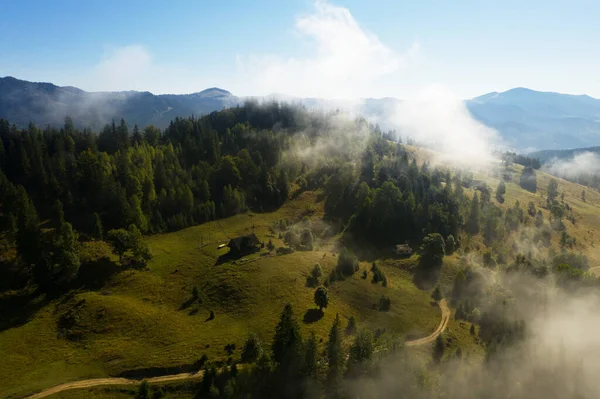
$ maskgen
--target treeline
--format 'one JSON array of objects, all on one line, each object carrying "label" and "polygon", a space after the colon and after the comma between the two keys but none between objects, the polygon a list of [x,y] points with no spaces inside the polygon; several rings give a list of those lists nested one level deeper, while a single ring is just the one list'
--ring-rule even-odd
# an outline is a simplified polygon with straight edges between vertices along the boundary
[{"label": "treeline", "polygon": [[512,152],[506,152],[502,154],[502,158],[503,162],[508,164],[515,163],[521,165],[525,167],[530,167],[536,170],[541,168],[541,163],[539,158],[528,157],[524,155],[519,154]]},{"label": "treeline", "polygon": [[100,134],[76,129],[68,116],[62,129],[40,128],[32,124],[26,129],[19,129],[5,120],[0,120],[0,289],[20,288],[32,278],[44,291],[67,286],[76,276],[79,268],[78,243],[87,240],[106,240],[123,263],[143,263],[151,257],[141,240],[141,234],[178,229],[242,212],[249,207],[261,211],[278,207],[288,198],[290,183],[302,166],[285,167],[281,157],[294,134],[300,130],[309,134],[323,124],[317,115],[312,116],[301,108],[272,104],[260,106],[249,102],[244,106],[211,114],[201,118],[175,119],[164,132],[150,126],[142,130],[135,125],[131,130],[124,120],[106,126]]},{"label": "treeline", "polygon": [[[106,229],[126,227],[133,223],[144,233],[176,229],[231,215],[251,207],[267,209],[281,205],[288,196],[289,179],[280,162],[286,136],[263,128],[288,119],[285,107],[261,108],[249,105],[200,118],[176,119],[163,133],[150,125],[142,131],[135,126],[130,130],[125,121],[108,125],[97,135],[87,130],[77,131],[69,117],[61,130],[47,128],[42,130],[32,124],[25,130],[17,129],[4,120],[0,120],[0,165],[3,175],[14,185],[24,187],[42,219],[54,219],[53,207],[57,200],[62,203],[65,217],[78,230],[90,236],[97,234],[96,226],[98,219]],[[4,209],[5,216],[11,215],[11,209]]]}]

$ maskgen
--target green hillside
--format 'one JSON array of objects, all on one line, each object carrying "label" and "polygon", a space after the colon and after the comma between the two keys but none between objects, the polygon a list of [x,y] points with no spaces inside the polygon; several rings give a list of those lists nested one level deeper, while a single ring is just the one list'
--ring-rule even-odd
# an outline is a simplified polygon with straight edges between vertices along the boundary
[{"label": "green hillside", "polygon": [[[257,214],[248,213],[171,233],[152,236],[147,239],[154,257],[145,270],[126,270],[115,275],[98,291],[76,291],[67,297],[51,301],[35,314],[25,325],[0,332],[0,347],[4,360],[0,366],[2,396],[14,397],[72,380],[110,375],[115,376],[126,371],[147,368],[163,368],[194,364],[203,354],[213,361],[225,360],[228,356],[224,348],[228,344],[236,344],[236,356],[248,332],[256,332],[265,344],[269,342],[283,305],[288,302],[292,304],[300,320],[316,309],[312,299],[314,290],[306,287],[306,279],[313,264],[320,263],[326,275],[335,267],[337,247],[335,238],[321,245],[313,251],[297,251],[287,255],[271,256],[266,249],[247,257],[246,262],[230,261],[216,265],[218,257],[228,251],[216,249],[219,242],[253,229],[262,241],[272,240],[277,248],[284,243],[268,230],[281,218],[298,219],[310,208],[317,207],[310,220],[318,221],[322,215],[321,206],[315,194],[308,192],[273,213]],[[354,315],[359,324],[382,329],[403,335],[424,336],[434,330],[440,319],[440,309],[431,305],[428,292],[419,290],[411,281],[410,267],[416,262],[414,257],[405,261],[385,261],[380,264],[390,280],[387,288],[371,283],[371,273],[366,281],[357,274],[346,281],[333,283],[329,288],[330,304],[321,320],[302,323],[303,332],[315,331],[318,337],[325,338],[336,312],[345,320]],[[77,323],[70,328],[78,334],[75,341],[59,336],[60,317],[71,310],[77,314]],[[393,305],[388,313],[373,309],[382,294],[389,296]],[[199,288],[201,303],[189,303],[194,285]],[[361,273],[370,267],[370,263],[361,263]],[[215,312],[215,320],[207,321],[211,309]]]}]

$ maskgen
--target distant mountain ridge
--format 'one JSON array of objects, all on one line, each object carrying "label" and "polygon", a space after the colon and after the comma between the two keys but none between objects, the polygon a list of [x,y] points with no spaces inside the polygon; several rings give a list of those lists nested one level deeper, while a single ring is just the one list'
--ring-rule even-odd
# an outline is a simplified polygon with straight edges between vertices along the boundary
[{"label": "distant mountain ridge", "polygon": [[498,130],[506,143],[522,150],[528,149],[560,149],[595,146],[600,145],[600,100],[586,95],[573,95],[550,92],[540,92],[524,88],[516,88],[501,93],[493,92],[466,101],[466,105],[473,116],[486,125]]},{"label": "distant mountain ridge", "polygon": [[76,124],[98,130],[113,119],[123,118],[131,125],[145,126],[151,124],[163,128],[167,126],[171,120],[178,116],[200,115],[238,104],[240,100],[229,92],[219,88],[210,88],[196,93],[181,95],[168,94],[156,95],[149,92],[130,91],[116,92],[87,92],[77,88],[68,86],[62,87],[47,83],[28,82],[10,77],[0,78],[0,116],[20,126],[25,126],[31,122],[41,126],[50,125],[59,126],[63,124],[66,115],[71,116]]},{"label": "distant mountain ridge", "polygon": [[[114,92],[87,92],[78,88],[69,86],[60,87],[50,83],[37,83],[6,77],[0,79],[0,116],[19,126],[26,126],[30,121],[40,126],[62,126],[65,115],[70,115],[78,126],[87,127],[98,130],[113,119],[124,118],[129,125],[145,126],[150,124],[164,129],[174,117],[198,116],[243,103],[247,98],[236,96],[228,91],[214,87],[195,93],[178,95],[174,94],[155,95],[149,92],[130,91]],[[522,152],[600,146],[600,100],[586,95],[573,95],[549,92],[540,92],[525,88],[516,88],[501,93],[493,92],[465,101],[466,106],[475,119],[499,131],[504,143]],[[377,121],[402,100],[392,98],[372,99],[363,99],[359,108],[355,110],[371,120]],[[297,102],[309,107],[344,108],[347,104],[341,101],[313,98],[303,98],[281,95],[272,95],[264,97],[250,97],[255,99]],[[393,126],[381,126],[387,130]]]},{"label": "distant mountain ridge", "polygon": [[529,157],[538,158],[542,162],[552,161],[557,159],[562,160],[567,159],[565,160],[571,159],[577,155],[587,153],[591,153],[600,154],[600,145],[595,147],[589,147],[572,149],[556,150],[546,150],[536,151],[528,154]]}]

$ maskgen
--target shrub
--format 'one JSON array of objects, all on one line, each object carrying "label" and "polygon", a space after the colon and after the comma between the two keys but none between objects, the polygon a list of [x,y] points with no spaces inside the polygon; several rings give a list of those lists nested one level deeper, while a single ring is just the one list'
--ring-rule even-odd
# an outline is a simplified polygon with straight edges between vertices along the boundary
[{"label": "shrub", "polygon": [[292,230],[288,230],[284,235],[284,242],[288,245],[293,248],[297,247],[300,243],[300,238],[296,232]]},{"label": "shrub", "polygon": [[387,311],[390,309],[391,305],[391,301],[389,297],[384,297],[386,296],[382,295],[379,301],[379,311]]},{"label": "shrub", "polygon": [[358,260],[355,255],[348,250],[344,248],[340,253],[340,254],[336,268],[343,274],[346,276],[352,276],[355,272],[359,270],[359,265]]},{"label": "shrub", "polygon": [[242,362],[247,363],[253,363],[260,358],[262,352],[262,348],[259,338],[254,334],[250,334],[246,339],[242,350],[241,357]]},{"label": "shrub", "polygon": [[288,247],[279,247],[278,249],[277,247],[276,254],[279,255],[284,255],[289,254],[294,252],[294,250],[292,248]]},{"label": "shrub", "polygon": [[443,298],[443,294],[440,286],[438,283],[434,289],[432,293],[432,297],[435,301],[439,301]]}]

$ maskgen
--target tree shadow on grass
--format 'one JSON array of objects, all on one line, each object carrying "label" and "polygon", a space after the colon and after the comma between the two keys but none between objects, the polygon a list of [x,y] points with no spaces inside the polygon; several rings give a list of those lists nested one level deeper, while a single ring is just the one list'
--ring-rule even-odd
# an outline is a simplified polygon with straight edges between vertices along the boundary
[{"label": "tree shadow on grass", "polygon": [[102,257],[93,261],[86,262],[82,264],[79,270],[77,280],[75,284],[84,289],[101,289],[111,277],[124,269],[107,257]]},{"label": "tree shadow on grass", "polygon": [[18,327],[25,324],[43,307],[50,301],[47,295],[40,294],[39,292],[30,292],[26,293],[20,293],[12,295],[4,295],[0,297],[0,332],[11,328]]},{"label": "tree shadow on grass", "polygon": [[184,310],[188,308],[197,301],[197,299],[193,297],[190,297],[189,299],[184,302],[180,305],[179,310]]},{"label": "tree shadow on grass", "polygon": [[309,324],[316,322],[323,318],[324,314],[321,310],[312,308],[313,309],[308,309],[305,313],[303,319],[304,323]]},{"label": "tree shadow on grass", "polygon": [[215,266],[235,260],[240,258],[240,256],[235,256],[229,252],[228,252],[218,257],[215,263]]},{"label": "tree shadow on grass", "polygon": [[441,267],[434,267],[428,268],[420,266],[415,269],[415,273],[413,276],[413,282],[419,289],[424,290],[429,290],[433,288],[438,282],[441,271]]}]

